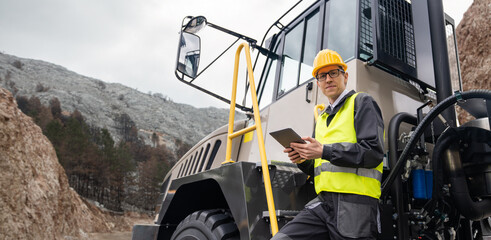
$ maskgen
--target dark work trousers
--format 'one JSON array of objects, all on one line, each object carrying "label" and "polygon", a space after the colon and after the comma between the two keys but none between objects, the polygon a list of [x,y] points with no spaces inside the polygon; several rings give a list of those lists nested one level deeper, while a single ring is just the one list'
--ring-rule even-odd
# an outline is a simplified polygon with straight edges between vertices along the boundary
[{"label": "dark work trousers", "polygon": [[338,193],[322,192],[314,200],[310,201],[300,213],[291,221],[284,226],[271,240],[298,240],[303,239],[307,240],[328,239],[332,240],[343,239],[376,239],[380,228],[378,205],[377,199],[366,196]]}]

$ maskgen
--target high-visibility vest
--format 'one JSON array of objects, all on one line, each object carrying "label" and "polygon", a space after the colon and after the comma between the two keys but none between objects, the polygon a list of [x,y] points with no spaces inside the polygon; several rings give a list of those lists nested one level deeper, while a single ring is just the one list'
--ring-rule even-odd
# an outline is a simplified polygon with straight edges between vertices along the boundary
[{"label": "high-visibility vest", "polygon": [[[318,195],[321,191],[356,194],[369,196],[378,199],[381,193],[381,185],[383,166],[382,162],[375,168],[371,169],[365,168],[355,168],[335,166],[325,159],[317,158],[314,164],[314,176],[315,188]],[[354,102],[358,92],[346,99],[344,104],[339,110],[331,121],[327,127],[326,122],[329,115],[325,112],[318,117],[315,132],[315,136],[316,140],[323,144],[344,143],[357,143],[356,132],[354,126]]]}]

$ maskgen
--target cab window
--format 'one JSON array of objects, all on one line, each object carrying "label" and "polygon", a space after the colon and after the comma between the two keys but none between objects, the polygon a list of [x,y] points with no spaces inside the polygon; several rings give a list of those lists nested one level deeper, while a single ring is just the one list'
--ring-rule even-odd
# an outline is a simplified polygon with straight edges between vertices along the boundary
[{"label": "cab window", "polygon": [[313,59],[318,50],[319,32],[319,11],[315,11],[297,24],[285,35],[284,45],[281,66],[280,80],[277,94],[279,98],[280,96],[295,88],[300,84],[314,77],[311,75]]},{"label": "cab window", "polygon": [[326,13],[326,21],[328,21],[327,34],[327,48],[337,51],[343,59],[346,62],[355,57],[356,36],[355,32],[357,15],[357,0],[331,0],[327,2]]},{"label": "cab window", "polygon": [[306,37],[304,43],[304,52],[301,65],[300,84],[312,78],[313,62],[318,50],[319,20],[319,14],[318,12],[308,19],[307,18]]},{"label": "cab window", "polygon": [[[272,58],[271,60],[270,58],[266,69],[266,74],[265,83],[261,86],[260,87],[258,95],[259,97],[259,108],[261,109],[266,106],[273,102],[274,83],[275,71],[276,73],[278,59],[274,58]],[[279,47],[281,44],[281,39],[279,39],[279,40],[275,45],[273,49],[273,50],[277,55],[278,53]]]}]

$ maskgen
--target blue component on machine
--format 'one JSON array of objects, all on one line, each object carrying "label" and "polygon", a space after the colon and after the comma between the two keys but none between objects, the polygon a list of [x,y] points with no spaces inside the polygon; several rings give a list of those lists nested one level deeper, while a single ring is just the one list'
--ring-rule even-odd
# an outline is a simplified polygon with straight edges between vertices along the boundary
[{"label": "blue component on machine", "polygon": [[420,169],[416,169],[412,171],[413,194],[415,199],[430,199],[432,196],[433,174],[433,172],[428,170]]},{"label": "blue component on machine", "polygon": [[433,182],[433,171],[427,170],[425,171],[426,183],[426,195],[427,199],[431,199],[432,198]]}]

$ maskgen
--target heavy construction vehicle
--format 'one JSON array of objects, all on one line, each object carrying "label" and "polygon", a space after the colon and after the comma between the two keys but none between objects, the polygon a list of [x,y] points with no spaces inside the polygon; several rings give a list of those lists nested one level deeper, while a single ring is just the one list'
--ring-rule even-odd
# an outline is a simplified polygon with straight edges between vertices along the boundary
[{"label": "heavy construction vehicle", "polygon": [[[462,92],[453,19],[443,13],[442,0],[320,0],[307,7],[288,24],[281,23],[290,10],[271,26],[260,44],[254,39],[211,23],[201,16],[185,18],[182,25],[175,73],[179,80],[214,97],[230,104],[230,123],[212,132],[188,151],[169,172],[163,181],[154,224],[133,226],[133,239],[269,239],[301,210],[307,202],[315,197],[313,181],[290,162],[282,147],[268,133],[285,128],[292,128],[303,136],[310,136],[314,128],[316,115],[326,100],[311,76],[313,59],[318,51],[327,48],[337,50],[348,65],[349,79],[347,88],[369,93],[380,105],[383,115],[386,135],[382,193],[380,200],[381,231],[379,239],[491,239],[491,134],[489,130],[491,106],[491,90],[476,90]],[[229,34],[244,42],[237,48],[234,72],[231,97],[225,97],[198,84],[198,76],[211,65],[200,67],[201,49],[199,31],[205,27]],[[236,101],[240,53],[243,49],[247,63],[244,99],[241,104]],[[456,117],[456,104],[476,119],[460,125]],[[243,110],[248,117],[241,120],[235,120],[235,109]],[[253,67],[249,46],[258,53]],[[207,85],[214,85],[216,80],[206,79]],[[232,68],[232,58],[228,64],[219,68]]]}]

